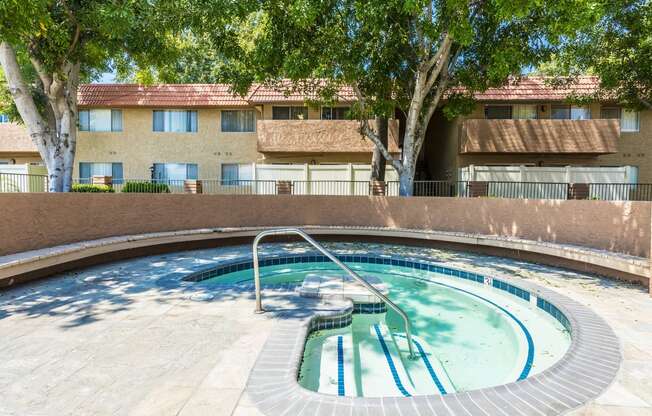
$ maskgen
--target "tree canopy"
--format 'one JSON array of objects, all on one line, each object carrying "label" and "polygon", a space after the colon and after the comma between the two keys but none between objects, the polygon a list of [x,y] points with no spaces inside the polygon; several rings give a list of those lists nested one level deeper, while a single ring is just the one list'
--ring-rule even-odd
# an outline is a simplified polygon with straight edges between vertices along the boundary
[{"label": "tree canopy", "polygon": [[172,60],[175,52],[172,32],[163,24],[156,1],[148,0],[5,0],[0,3],[0,61],[4,74],[4,103],[7,108],[7,91],[12,99],[8,113],[25,123],[28,131],[48,169],[51,191],[70,190],[76,141],[77,111],[77,89],[80,82],[92,80],[113,67],[148,67]]},{"label": "tree canopy", "polygon": [[[416,161],[423,144],[427,127],[434,112],[443,108],[449,118],[467,110],[473,92],[504,84],[510,76],[518,76],[525,67],[534,67],[549,58],[566,39],[570,39],[581,29],[596,24],[602,13],[601,0],[561,0],[553,2],[534,0],[446,0],[442,1],[426,0],[272,0],[259,3],[243,3],[236,23],[215,30],[205,21],[220,10],[203,1],[184,0],[190,4],[202,5],[198,21],[188,20],[192,31],[210,36],[220,58],[221,76],[242,93],[253,82],[272,82],[284,78],[292,79],[295,88],[318,90],[323,99],[334,98],[340,85],[352,86],[358,98],[354,112],[361,122],[361,130],[380,150],[401,175],[401,194],[411,194]],[[391,115],[396,107],[406,115],[402,159],[395,159],[389,153],[367,121],[378,115]]]},{"label": "tree canopy", "polygon": [[601,81],[600,89],[594,98],[612,100],[631,107],[646,107],[652,109],[652,3],[648,0],[613,0],[605,3],[603,11],[597,24],[582,28],[574,37],[566,40],[553,60],[545,64],[541,69],[542,73],[560,77],[569,76],[571,80],[576,76],[582,74],[593,74],[599,76]]}]

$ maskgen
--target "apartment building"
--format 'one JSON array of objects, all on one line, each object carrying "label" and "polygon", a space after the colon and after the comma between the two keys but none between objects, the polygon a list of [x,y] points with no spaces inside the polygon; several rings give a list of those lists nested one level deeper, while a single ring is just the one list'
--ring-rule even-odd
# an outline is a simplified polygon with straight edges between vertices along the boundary
[{"label": "apartment building", "polygon": [[[296,166],[353,163],[370,164],[373,145],[359,134],[357,121],[345,119],[355,96],[349,88],[338,91],[338,104],[331,106],[311,105],[316,97],[293,91],[286,87],[253,86],[245,97],[234,96],[226,85],[162,85],[90,84],[79,87],[79,129],[74,177],[84,179],[96,175],[108,175],[118,182],[122,179],[209,179],[225,181],[258,179],[253,164]],[[583,167],[608,167],[631,166],[636,172],[638,183],[652,183],[652,111],[632,111],[612,102],[595,102],[585,105],[568,104],[568,97],[590,94],[597,90],[598,80],[592,77],[582,77],[574,84],[563,87],[553,87],[542,77],[528,77],[476,95],[477,104],[472,114],[449,121],[437,113],[430,124],[420,164],[419,178],[439,180],[459,179],[461,170],[470,166]],[[37,151],[20,125],[0,122],[0,163],[34,163],[40,160]],[[399,155],[399,120],[390,122],[390,152]]]},{"label": "apartment building", "polygon": [[594,77],[581,77],[574,84],[561,87],[552,87],[544,77],[529,77],[511,83],[501,88],[490,89],[475,96],[477,103],[472,114],[449,121],[441,114],[437,114],[431,123],[423,159],[425,168],[432,179],[458,179],[460,170],[473,166],[514,166],[537,167],[569,166],[580,167],[608,167],[631,166],[637,171],[639,183],[652,183],[652,110],[638,111],[623,108],[614,102],[594,102],[584,105],[569,104],[568,97],[590,95],[597,90],[600,81]]},{"label": "apartment building", "polygon": [[[80,119],[76,158],[75,177],[88,178],[95,175],[109,175],[118,181],[122,178],[137,179],[210,179],[226,181],[256,179],[252,164],[303,164],[370,163],[373,145],[359,134],[357,121],[346,119],[353,97],[350,90],[340,90],[340,100],[335,106],[313,106],[306,104],[313,97],[260,85],[254,86],[246,97],[234,96],[225,85],[164,85],[150,86],[107,84],[81,85],[79,96]],[[390,130],[390,151],[398,153],[398,131],[396,122],[392,122]]]}]

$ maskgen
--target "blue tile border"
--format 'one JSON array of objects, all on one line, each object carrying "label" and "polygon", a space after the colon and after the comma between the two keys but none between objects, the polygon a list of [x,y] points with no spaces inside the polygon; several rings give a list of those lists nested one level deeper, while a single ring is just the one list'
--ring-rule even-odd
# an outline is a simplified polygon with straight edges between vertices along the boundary
[{"label": "blue tile border", "polygon": [[[357,263],[389,265],[437,273],[459,278],[473,282],[485,284],[489,283],[494,288],[504,291],[530,303],[532,295],[529,291],[499,279],[484,275],[431,263],[377,255],[336,255],[337,258],[346,263]],[[250,258],[238,259],[220,266],[198,271],[185,276],[182,280],[197,282],[217,277],[233,272],[253,269],[253,264]],[[305,254],[289,255],[271,255],[260,261],[260,267],[300,263],[322,263],[331,261],[323,255]],[[548,302],[537,298],[537,305],[556,319],[570,332],[570,325],[566,316],[557,308]],[[234,286],[251,283],[251,278],[238,283],[224,284],[226,286]],[[380,313],[385,312],[368,312],[361,313]],[[265,287],[265,281],[261,282]]]}]

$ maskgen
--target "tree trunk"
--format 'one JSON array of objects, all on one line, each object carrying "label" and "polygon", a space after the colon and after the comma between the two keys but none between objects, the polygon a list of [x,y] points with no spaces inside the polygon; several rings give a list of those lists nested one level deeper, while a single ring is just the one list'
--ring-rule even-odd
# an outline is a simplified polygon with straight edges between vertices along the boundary
[{"label": "tree trunk", "polygon": [[[23,78],[13,47],[4,41],[0,45],[0,63],[4,71],[9,90],[30,136],[46,166],[48,172],[50,192],[66,192],[70,190],[72,185],[72,176],[76,143],[77,97],[77,90],[79,82],[79,64],[64,63],[60,71],[54,74],[44,73],[37,61],[32,60],[43,85],[43,89],[48,101],[46,110],[48,117],[44,118],[38,108]],[[60,79],[59,73],[65,77]]]},{"label": "tree trunk", "polygon": [[[378,146],[374,146],[374,149],[372,158],[371,179],[377,181],[385,181],[386,160]],[[376,117],[376,129],[380,142],[388,149],[388,117]]]},{"label": "tree trunk", "polygon": [[414,165],[410,166],[404,166],[399,176],[399,196],[413,196],[414,185],[415,167]]}]

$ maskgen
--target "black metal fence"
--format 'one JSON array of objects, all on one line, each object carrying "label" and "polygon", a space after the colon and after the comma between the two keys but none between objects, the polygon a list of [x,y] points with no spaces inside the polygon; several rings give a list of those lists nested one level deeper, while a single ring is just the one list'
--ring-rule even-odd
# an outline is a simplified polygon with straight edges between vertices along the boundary
[{"label": "black metal fence", "polygon": [[[280,180],[235,180],[231,181],[209,180],[174,180],[122,179],[109,182],[107,186],[94,187],[92,178],[82,178],[73,180],[75,192],[151,193],[185,193],[235,195],[268,195],[283,194],[306,195],[361,196],[377,194],[379,184],[373,184],[368,181],[302,181]],[[608,183],[579,183],[525,182],[477,181],[473,182],[435,181],[414,181],[413,197],[476,197],[532,199],[578,199],[628,201],[652,201],[652,184]],[[0,193],[21,192],[48,192],[48,176],[42,175],[0,173]],[[397,197],[400,193],[399,181],[389,181],[384,183],[384,195]]]}]

